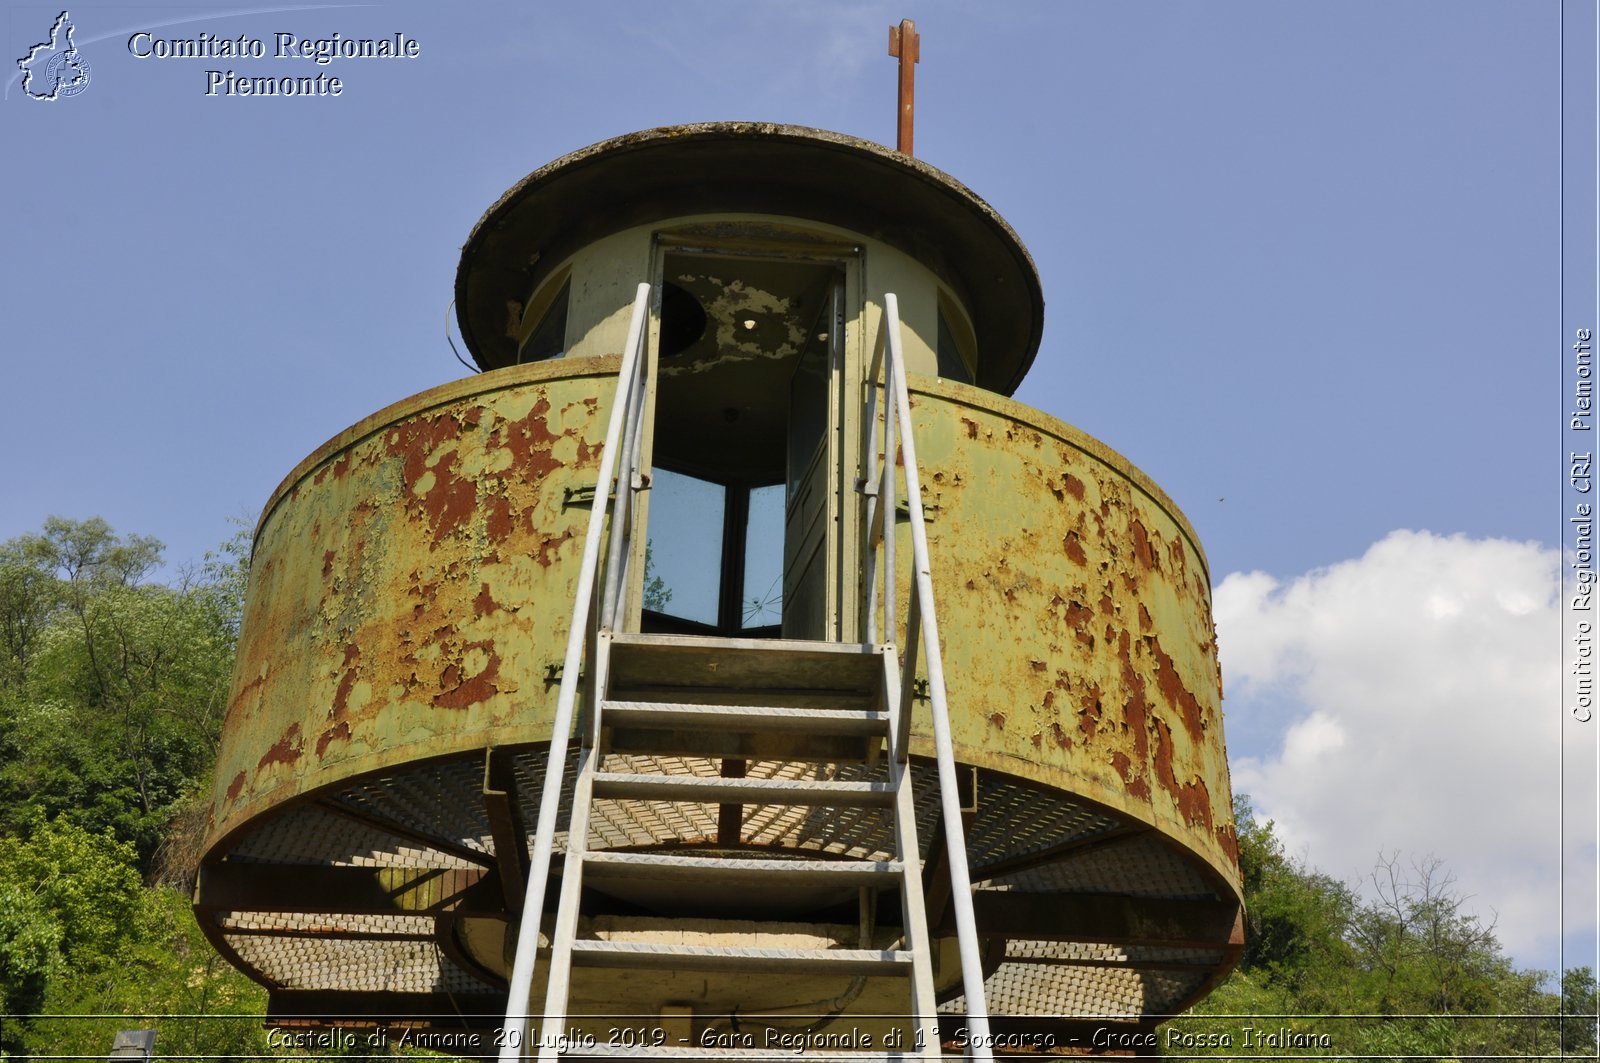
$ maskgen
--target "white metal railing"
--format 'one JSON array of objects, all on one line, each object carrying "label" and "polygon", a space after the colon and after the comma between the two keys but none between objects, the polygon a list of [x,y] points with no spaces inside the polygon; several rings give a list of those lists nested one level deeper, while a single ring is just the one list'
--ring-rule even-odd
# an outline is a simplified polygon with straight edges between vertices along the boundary
[{"label": "white metal railing", "polygon": [[[613,629],[625,605],[635,497],[648,479],[639,467],[647,359],[644,352],[651,285],[640,283],[635,298],[585,538],[539,810],[512,970],[499,1059],[504,1063],[523,1059],[527,1046],[528,1011],[553,844],[585,649],[594,647],[599,630]],[[602,548],[607,558],[605,581],[599,596],[594,594]],[[607,530],[606,516],[611,509],[615,512]]]},{"label": "white metal railing", "polygon": [[[932,582],[926,528],[905,373],[897,297],[886,293],[883,317],[866,381],[865,444],[863,467],[876,472],[863,481],[862,490],[868,496],[863,593],[867,642],[878,642],[876,617],[881,586],[885,641],[893,641],[896,630],[895,533],[895,471],[897,450],[903,467],[913,549],[913,572],[905,636],[897,730],[891,747],[903,762],[907,755],[918,651],[926,654],[940,800],[967,1015],[968,1058],[990,1061],[992,1054],[979,943],[975,923]],[[882,372],[885,398],[882,450],[879,441],[876,380]],[[875,551],[880,543],[884,551],[880,581]]]}]

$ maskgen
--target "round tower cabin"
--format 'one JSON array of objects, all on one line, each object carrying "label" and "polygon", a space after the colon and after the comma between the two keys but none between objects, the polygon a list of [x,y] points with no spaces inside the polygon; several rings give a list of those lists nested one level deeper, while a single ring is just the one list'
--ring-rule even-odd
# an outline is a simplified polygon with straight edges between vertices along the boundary
[{"label": "round tower cabin", "polygon": [[[1233,966],[1242,943],[1240,892],[1207,564],[1191,526],[1162,490],[1114,450],[1052,417],[1010,400],[1039,349],[1044,301],[1030,255],[1002,217],[955,179],[909,156],[832,132],[767,124],[719,123],[657,129],[596,144],[536,170],[487,211],[464,246],[454,292],[461,334],[482,372],[408,398],[343,431],[302,462],[271,496],[260,522],[195,911],[220,951],[271,990],[271,1023],[408,1022],[423,1031],[473,1030],[488,1049],[506,1011],[543,1012],[549,967],[538,945],[571,948],[564,1034],[709,1046],[849,1030],[882,1046],[920,1007],[892,963],[831,966],[815,954],[919,956],[945,1041],[958,1040],[968,1009],[947,838],[963,837],[983,991],[996,1043],[1066,1043],[1095,1029],[1137,1031],[1201,998]],[[907,387],[958,803],[942,802],[926,651],[896,698],[916,565],[915,516],[876,490],[876,460],[904,463],[909,448],[884,446],[882,345],[893,306]],[[601,566],[618,604],[585,641],[576,733],[551,764],[589,526],[598,506],[632,534]],[[630,335],[640,355],[632,475],[613,488],[600,474]],[[539,935],[528,1006],[507,1008],[523,927]],[[554,830],[540,838],[541,793],[552,770],[561,775]],[[875,504],[899,560],[890,593],[873,592],[888,567]],[[779,961],[756,971],[729,960],[740,946],[768,950]],[[890,733],[896,704],[910,708],[907,745]]]}]

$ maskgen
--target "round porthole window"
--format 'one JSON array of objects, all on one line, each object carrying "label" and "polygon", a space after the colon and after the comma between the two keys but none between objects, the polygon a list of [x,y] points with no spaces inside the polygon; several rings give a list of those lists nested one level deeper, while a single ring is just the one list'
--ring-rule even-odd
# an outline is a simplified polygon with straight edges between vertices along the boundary
[{"label": "round porthole window", "polygon": [[695,344],[705,332],[707,315],[697,298],[684,288],[670,282],[663,283],[661,300],[660,357],[670,358],[680,354]]}]

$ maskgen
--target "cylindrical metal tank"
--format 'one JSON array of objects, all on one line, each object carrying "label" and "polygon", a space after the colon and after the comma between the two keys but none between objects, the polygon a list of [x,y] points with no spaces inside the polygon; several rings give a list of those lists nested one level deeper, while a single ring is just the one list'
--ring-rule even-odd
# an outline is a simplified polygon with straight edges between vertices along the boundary
[{"label": "cylindrical metal tank", "polygon": [[[964,822],[995,1030],[1067,1041],[1090,1025],[1139,1028],[1198,999],[1232,967],[1242,943],[1240,891],[1206,560],[1186,519],[1154,483],[1103,443],[1008,398],[1037,349],[1042,303],[1030,260],[1008,227],[970,191],[924,164],[849,138],[786,127],[728,124],[653,131],[587,149],[534,173],[491,210],[467,244],[458,283],[464,333],[487,373],[415,395],[342,432],[304,461],[273,494],[260,523],[196,906],[205,931],[234,963],[272,988],[272,1021],[396,1020],[442,1030],[504,1011],[510,930],[521,918],[522,882],[605,427],[613,401],[625,278],[701,293],[703,338],[752,322],[752,305],[797,314],[814,282],[835,284],[838,526],[852,528],[859,394],[886,291],[907,304],[912,398],[956,754],[968,784]],[[717,841],[717,809],[624,802],[590,825],[591,847],[711,846]],[[880,828],[773,815],[746,808],[742,843],[771,850],[869,856],[892,849]],[[685,377],[726,411],[724,391],[767,381],[724,334]],[[677,1008],[689,989],[619,983],[580,1003],[595,1011]],[[698,442],[730,464],[758,452],[760,404],[724,421],[746,446]],[[925,707],[912,727],[919,795],[932,787]],[[685,424],[661,416],[656,456],[683,459]],[[855,637],[851,593],[839,592],[832,632]],[[925,854],[941,828],[933,801],[918,801]],[[847,590],[863,557],[842,545],[834,556]],[[936,937],[954,933],[935,889],[929,901]],[[782,245],[783,267],[742,265],[745,257]],[[787,371],[810,335],[794,328],[794,350],[769,356]],[[946,971],[943,1007],[960,1015],[959,986]],[[657,403],[688,401],[685,387],[662,383]],[[643,917],[623,907],[593,914],[622,924]],[[652,341],[667,332],[658,295]],[[760,281],[795,291],[752,295]]]}]

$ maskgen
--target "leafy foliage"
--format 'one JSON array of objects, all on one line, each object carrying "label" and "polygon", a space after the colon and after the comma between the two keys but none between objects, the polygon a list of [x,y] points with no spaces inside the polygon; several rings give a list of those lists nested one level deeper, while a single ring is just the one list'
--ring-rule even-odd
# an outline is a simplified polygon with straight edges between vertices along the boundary
[{"label": "leafy foliage", "polygon": [[[152,581],[163,547],[149,537],[117,535],[105,521],[50,518],[40,532],[0,543],[0,1014],[0,1051],[78,1052],[101,1058],[127,1019],[50,1019],[44,1015],[182,1013],[260,1016],[264,992],[229,967],[202,936],[180,891],[146,887],[155,853],[193,813],[207,791],[226,701],[246,577],[246,542],[242,533],[172,585]],[[163,1050],[251,1053],[264,1047],[258,1018],[194,1021],[185,1029],[163,1026]]]},{"label": "leafy foliage", "polygon": [[[1246,946],[1235,972],[1193,1012],[1168,1024],[1160,1043],[1181,1046],[1182,1055],[1276,1052],[1449,1060],[1494,1056],[1594,1055],[1595,980],[1587,967],[1567,971],[1560,994],[1544,989],[1544,974],[1516,970],[1503,954],[1493,928],[1466,910],[1467,897],[1441,862],[1433,858],[1404,862],[1394,852],[1380,857],[1362,894],[1286,855],[1271,821],[1258,822],[1246,797],[1235,802],[1247,915]],[[1282,1036],[1288,1044],[1261,1048],[1261,1036]]]},{"label": "leafy foliage", "polygon": [[[133,847],[107,833],[94,834],[60,818],[31,821],[23,834],[0,839],[0,1011],[17,1017],[0,1026],[0,1051],[103,1056],[117,1031],[138,1022],[125,1017],[154,1014],[209,1016],[162,1023],[163,1052],[253,1053],[266,1046],[257,1016],[265,1006],[265,992],[227,966],[204,939],[188,910],[187,897],[171,889],[143,887]],[[59,1017],[83,1015],[111,1015],[99,1020]]]},{"label": "leafy foliage", "polygon": [[161,558],[162,544],[143,536],[119,536],[101,519],[73,521],[52,517],[41,532],[0,544],[0,828],[15,834],[33,815],[64,816],[92,831],[108,829],[135,846],[142,869],[148,869],[166,823],[207,778],[215,756],[235,648],[243,579],[242,544],[238,538],[200,572],[171,587],[146,581]]}]

